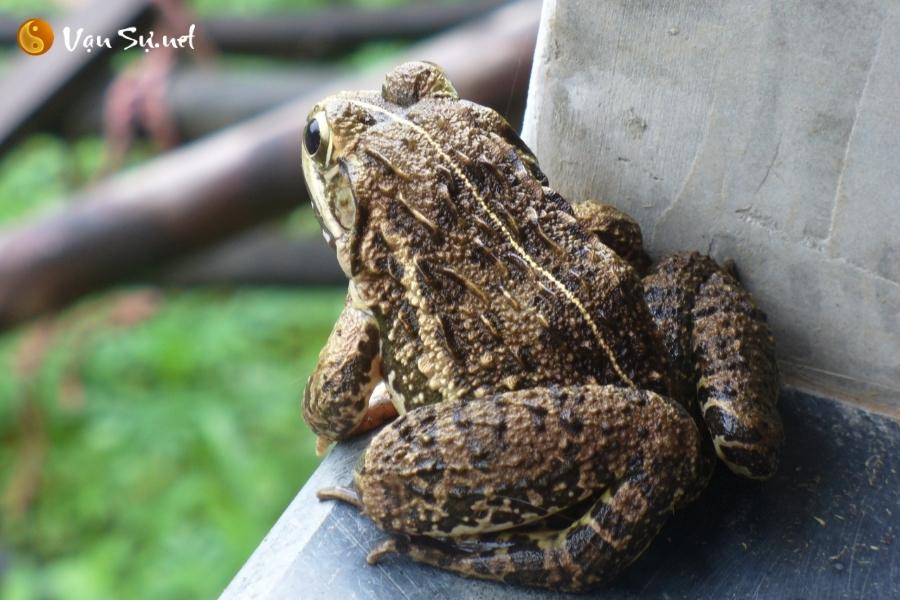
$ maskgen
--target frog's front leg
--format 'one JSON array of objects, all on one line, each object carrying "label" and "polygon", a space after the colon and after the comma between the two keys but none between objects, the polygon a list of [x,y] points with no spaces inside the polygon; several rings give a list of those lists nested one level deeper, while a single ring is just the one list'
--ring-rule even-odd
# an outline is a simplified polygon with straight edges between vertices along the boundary
[{"label": "frog's front leg", "polygon": [[650,266],[650,259],[643,249],[642,240],[642,233],[639,225],[633,218],[624,212],[610,205],[594,201],[585,201],[572,204],[575,216],[584,229],[614,251],[627,262],[642,276]]},{"label": "frog's front leg", "polygon": [[[371,428],[397,415],[380,387],[381,378],[380,341],[378,325],[372,315],[352,305],[350,293],[347,302],[319,356],[318,362],[306,385],[302,403],[303,417],[314,432],[320,436],[319,451],[323,451],[330,442],[343,439]],[[370,397],[373,402],[370,408]]]},{"label": "frog's front leg", "polygon": [[[412,537],[393,541],[372,553],[375,560],[389,550],[405,553],[415,560],[474,577],[578,591],[611,579],[645,550],[673,508],[695,484],[699,469],[699,435],[693,420],[680,405],[654,393],[611,386],[586,385],[523,390],[457,403],[443,403],[414,409],[381,431],[368,448],[355,479],[363,511],[383,530]],[[532,528],[523,533],[514,529],[578,506],[585,506],[566,528]]]}]

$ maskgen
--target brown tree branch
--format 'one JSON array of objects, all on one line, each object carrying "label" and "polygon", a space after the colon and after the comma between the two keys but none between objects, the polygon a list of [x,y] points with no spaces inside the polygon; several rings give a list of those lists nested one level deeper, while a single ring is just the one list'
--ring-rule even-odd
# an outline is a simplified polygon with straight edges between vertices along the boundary
[{"label": "brown tree branch", "polygon": [[[325,94],[340,89],[379,88],[381,74],[343,80],[280,108],[169,153],[85,191],[70,201],[63,212],[0,235],[0,329],[69,303],[75,299],[209,245],[266,220],[285,213],[307,200],[299,166],[299,139],[309,108]],[[458,28],[411,49],[406,58],[431,60],[443,65],[463,96],[505,110],[516,89],[526,84],[536,35],[540,3],[535,0],[522,0],[495,11],[486,18]]]}]

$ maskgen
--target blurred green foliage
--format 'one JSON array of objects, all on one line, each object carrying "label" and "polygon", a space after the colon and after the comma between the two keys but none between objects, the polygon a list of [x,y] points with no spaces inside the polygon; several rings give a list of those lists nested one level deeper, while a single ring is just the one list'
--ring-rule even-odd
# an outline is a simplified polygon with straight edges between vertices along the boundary
[{"label": "blurred green foliage", "polygon": [[58,13],[60,9],[60,5],[52,0],[0,0],[0,11],[15,15],[42,16],[53,15]]},{"label": "blurred green foliage", "polygon": [[299,419],[299,398],[306,378],[343,302],[342,290],[256,291],[171,293],[158,297],[148,290],[120,293],[73,308],[52,325],[33,327],[0,340],[0,370],[6,375],[0,381],[0,485],[3,493],[0,531],[10,564],[0,586],[2,598],[179,598],[214,597],[224,587],[315,467],[314,437]]}]

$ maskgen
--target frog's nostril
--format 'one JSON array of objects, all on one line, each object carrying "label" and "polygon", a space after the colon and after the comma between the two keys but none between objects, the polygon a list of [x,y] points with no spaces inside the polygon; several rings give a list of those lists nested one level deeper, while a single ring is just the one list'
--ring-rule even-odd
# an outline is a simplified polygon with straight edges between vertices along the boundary
[{"label": "frog's nostril", "polygon": [[312,119],[307,124],[303,134],[304,144],[308,154],[313,155],[316,153],[319,148],[321,142],[321,138],[319,124],[317,119]]}]

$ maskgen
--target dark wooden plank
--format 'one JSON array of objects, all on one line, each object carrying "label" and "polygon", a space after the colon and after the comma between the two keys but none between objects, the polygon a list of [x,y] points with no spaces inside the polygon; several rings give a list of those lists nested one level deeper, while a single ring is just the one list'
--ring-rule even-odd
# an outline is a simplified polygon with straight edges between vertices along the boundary
[{"label": "dark wooden plank", "polygon": [[202,286],[271,285],[309,286],[332,285],[345,286],[347,279],[337,262],[334,250],[329,247],[320,236],[303,239],[293,239],[265,229],[253,231],[175,263],[150,279],[167,286],[186,287]]},{"label": "dark wooden plank", "polygon": [[[649,549],[622,578],[606,590],[581,597],[619,600],[638,598],[731,599],[843,599],[900,597],[900,545],[897,541],[900,514],[900,424],[888,418],[788,388],[780,398],[787,438],[783,464],[775,478],[765,483],[747,482],[719,467],[707,491],[693,505],[675,515]],[[375,567],[365,565],[366,552],[386,536],[352,508],[334,503],[318,503],[313,496],[316,488],[349,482],[351,471],[366,439],[340,445],[330,454],[221,597],[226,598],[338,598],[428,600],[464,598],[499,598],[566,599],[573,596],[468,580],[394,557]]]}]

